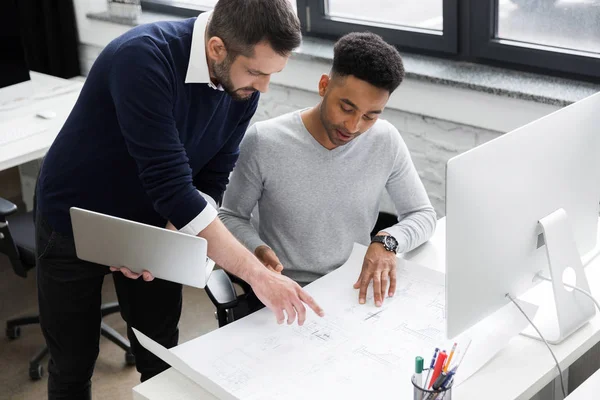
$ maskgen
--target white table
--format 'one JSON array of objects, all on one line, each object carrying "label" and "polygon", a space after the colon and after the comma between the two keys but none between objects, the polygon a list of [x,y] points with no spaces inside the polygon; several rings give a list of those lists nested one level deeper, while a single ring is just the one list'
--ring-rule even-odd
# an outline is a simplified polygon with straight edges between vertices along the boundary
[{"label": "white table", "polygon": [[564,400],[587,400],[596,399],[600,390],[600,369],[591,376]]},{"label": "white table", "polygon": [[[510,344],[485,366],[462,385],[454,390],[454,398],[460,400],[479,399],[483,398],[488,399],[506,400],[511,399],[528,400],[558,376],[554,361],[542,342],[518,335],[511,340]],[[137,400],[157,400],[161,399],[186,400],[215,400],[216,398],[195,383],[172,368],[133,388],[133,397]],[[600,313],[595,318],[559,345],[552,347],[564,371],[594,345],[600,341]],[[445,218],[439,221],[434,237],[427,243],[406,256],[409,260],[443,271],[445,267]],[[592,293],[600,295],[600,257],[595,257],[589,263],[586,270]]]},{"label": "white table", "polygon": [[[22,119],[25,126],[29,120],[33,123],[42,123],[48,126],[46,131],[11,142],[4,144],[0,147],[0,171],[38,159],[44,156],[59,132],[71,111],[79,95],[83,83],[78,80],[67,80],[31,71],[31,78],[35,92],[34,97],[39,97],[29,101],[25,101],[23,105],[11,109],[0,111],[0,137],[7,128],[9,121],[16,118]],[[40,120],[36,113],[45,110],[50,110],[56,113],[56,118],[45,120]],[[61,94],[64,90],[56,90],[57,95],[52,95],[53,88],[64,88],[70,92]]]}]

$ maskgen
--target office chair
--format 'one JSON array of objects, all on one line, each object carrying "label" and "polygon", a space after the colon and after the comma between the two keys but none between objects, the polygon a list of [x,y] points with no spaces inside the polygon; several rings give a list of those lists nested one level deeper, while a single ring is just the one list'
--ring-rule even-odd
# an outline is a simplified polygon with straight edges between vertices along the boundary
[{"label": "office chair", "polygon": [[[232,322],[236,319],[235,312],[243,303],[247,293],[250,293],[251,288],[249,284],[238,277],[221,269],[213,270],[205,288],[209,298],[216,308],[215,316],[218,322],[220,328]],[[385,212],[379,212],[377,221],[371,233],[371,237],[380,231],[397,223],[399,218],[396,215]],[[234,284],[239,285],[243,292],[238,295]]]},{"label": "office chair", "polygon": [[[14,271],[19,276],[25,278],[29,270],[35,267],[36,263],[35,246],[35,227],[33,219],[33,212],[15,214],[18,206],[0,197],[0,252],[8,257]],[[102,321],[101,326],[101,334],[120,347],[125,351],[125,360],[127,365],[135,365],[135,358],[131,350],[129,341]],[[11,340],[20,338],[20,326],[39,324],[39,315],[32,315],[8,320],[6,326],[6,335]],[[49,353],[48,349],[45,345],[41,350],[36,353],[29,363],[29,375],[32,380],[39,380],[43,375],[43,368],[40,362]],[[119,304],[115,302],[101,305],[101,316],[120,312]]]}]

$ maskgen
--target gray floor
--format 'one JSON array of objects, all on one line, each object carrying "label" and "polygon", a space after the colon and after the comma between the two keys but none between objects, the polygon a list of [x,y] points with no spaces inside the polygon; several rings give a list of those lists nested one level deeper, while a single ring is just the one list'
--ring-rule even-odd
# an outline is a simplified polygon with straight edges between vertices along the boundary
[{"label": "gray floor", "polygon": [[[23,327],[20,339],[10,341],[4,336],[5,324],[8,319],[30,313],[36,313],[37,307],[35,274],[24,280],[14,274],[7,259],[0,255],[0,327],[2,331],[0,335],[0,400],[44,399],[47,395],[47,372],[42,380],[34,382],[29,379],[28,370],[28,358],[42,346],[44,342],[39,326]],[[93,389],[94,399],[132,399],[131,388],[139,383],[139,375],[134,368],[125,366],[123,351],[105,339],[101,339],[100,352],[93,379]],[[180,325],[181,333],[181,343],[217,328],[217,324],[214,318],[214,309],[204,291],[191,288],[184,288],[184,307]],[[116,301],[112,280],[109,276],[104,283],[103,301]],[[125,325],[119,315],[111,315],[104,320],[121,333],[125,333]],[[46,371],[47,358],[43,363]]]}]

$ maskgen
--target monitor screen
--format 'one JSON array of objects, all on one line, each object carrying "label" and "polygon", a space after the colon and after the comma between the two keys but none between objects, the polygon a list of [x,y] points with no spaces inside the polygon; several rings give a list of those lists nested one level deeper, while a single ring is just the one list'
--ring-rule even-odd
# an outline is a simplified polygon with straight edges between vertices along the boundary
[{"label": "monitor screen", "polygon": [[3,0],[0,9],[0,88],[2,88],[30,80],[28,64],[26,62],[22,36],[16,0]]}]

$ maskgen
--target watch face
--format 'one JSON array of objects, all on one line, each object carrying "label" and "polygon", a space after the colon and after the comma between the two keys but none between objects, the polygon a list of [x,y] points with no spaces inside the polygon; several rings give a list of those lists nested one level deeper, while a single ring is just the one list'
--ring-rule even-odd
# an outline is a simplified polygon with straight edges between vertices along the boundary
[{"label": "watch face", "polygon": [[384,243],[388,250],[395,251],[396,251],[398,244],[397,240],[394,237],[390,236],[385,236],[384,241],[385,239],[385,243]]}]

